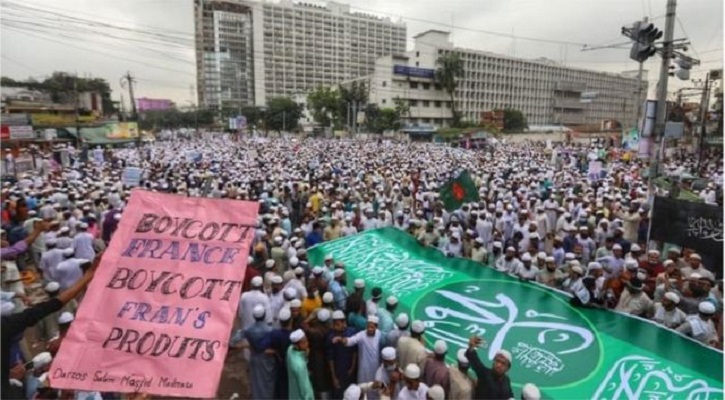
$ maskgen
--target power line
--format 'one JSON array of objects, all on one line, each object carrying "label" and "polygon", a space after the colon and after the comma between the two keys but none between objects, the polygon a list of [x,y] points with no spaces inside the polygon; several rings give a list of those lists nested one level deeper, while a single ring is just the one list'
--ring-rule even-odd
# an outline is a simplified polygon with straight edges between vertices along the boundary
[{"label": "power line", "polygon": [[38,74],[42,73],[38,71],[31,67],[4,54],[2,54],[2,58],[3,58],[17,65],[27,69]]}]

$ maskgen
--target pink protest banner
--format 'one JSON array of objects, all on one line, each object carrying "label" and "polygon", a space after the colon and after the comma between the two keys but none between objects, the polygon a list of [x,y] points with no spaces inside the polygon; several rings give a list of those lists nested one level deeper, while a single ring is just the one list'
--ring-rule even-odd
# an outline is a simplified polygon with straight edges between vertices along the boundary
[{"label": "pink protest banner", "polygon": [[67,335],[63,340],[50,372],[50,385],[54,388],[109,392],[135,392],[168,396],[215,398],[241,291],[250,247],[257,223],[258,203],[218,199],[193,198],[134,190],[115,233]]}]

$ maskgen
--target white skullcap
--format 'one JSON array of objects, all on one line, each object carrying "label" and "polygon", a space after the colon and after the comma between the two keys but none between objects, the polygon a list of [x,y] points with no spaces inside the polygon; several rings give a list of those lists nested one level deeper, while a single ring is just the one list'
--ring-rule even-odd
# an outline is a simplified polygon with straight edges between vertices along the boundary
[{"label": "white skullcap", "polygon": [[256,277],[252,278],[251,283],[252,287],[261,287],[263,284],[263,278],[259,276],[254,276]]},{"label": "white skullcap", "polygon": [[303,330],[301,329],[297,329],[290,334],[290,341],[293,343],[297,343],[303,339],[304,337],[305,339],[305,334]]},{"label": "white skullcap", "polygon": [[321,275],[323,271],[323,270],[320,266],[316,266],[312,269],[312,273],[315,275]]},{"label": "white skullcap", "polygon": [[329,261],[334,259],[333,258],[332,254],[327,254],[324,259],[325,261]]},{"label": "white skullcap", "polygon": [[321,322],[326,322],[330,319],[331,315],[331,313],[328,309],[324,308],[322,308],[318,310],[317,315],[317,319]]},{"label": "white skullcap", "polygon": [[389,296],[386,301],[386,303],[390,306],[394,306],[398,304],[398,300],[397,297],[393,296]]},{"label": "white skullcap", "polygon": [[297,267],[297,266],[299,263],[299,259],[296,257],[291,257],[289,261],[290,267]]},{"label": "white skullcap", "polygon": [[638,244],[634,243],[636,244],[632,244],[630,250],[633,252],[637,251],[641,251],[641,247]]},{"label": "white skullcap", "polygon": [[713,304],[709,301],[704,301],[699,303],[698,309],[700,313],[705,314],[713,314],[716,312],[716,308],[714,304]]},{"label": "white skullcap", "polygon": [[514,252],[516,251],[514,247],[510,246],[506,248],[506,252]]},{"label": "white skullcap", "polygon": [[657,256],[661,255],[660,254],[660,252],[658,250],[654,249],[648,251],[648,255]]},{"label": "white skullcap", "polygon": [[71,246],[71,248],[67,248],[62,250],[62,254],[67,257],[71,256],[74,254],[74,250]]},{"label": "white skullcap", "polygon": [[369,315],[367,319],[368,324],[369,323],[373,323],[377,325],[379,323],[379,319],[377,316],[373,315]]},{"label": "white skullcap", "polygon": [[259,304],[258,304],[254,306],[253,311],[253,316],[256,318],[260,318],[264,316],[265,314],[265,308],[263,305]]},{"label": "white skullcap", "polygon": [[52,362],[53,358],[49,352],[44,352],[37,354],[32,360],[33,364],[33,368],[37,369],[40,368],[44,367]]},{"label": "white skullcap", "polygon": [[467,350],[463,349],[460,349],[457,353],[457,360],[459,364],[460,365],[464,366],[468,366],[470,363],[468,359],[465,354]]},{"label": "white skullcap", "polygon": [[498,248],[502,248],[502,243],[498,241],[494,241],[493,243],[493,247]]},{"label": "white skullcap", "polygon": [[406,313],[402,313],[398,315],[396,319],[396,323],[399,328],[403,328],[407,326],[409,323],[409,318],[407,314]]},{"label": "white skullcap", "polygon": [[602,265],[598,262],[590,262],[588,266],[588,270],[591,271],[596,270],[600,270],[602,269]]},{"label": "white skullcap", "polygon": [[304,269],[302,267],[298,267],[294,269],[295,276],[296,275],[300,275],[304,274]]},{"label": "white skullcap", "polygon": [[578,275],[583,275],[583,271],[581,267],[577,265],[571,268],[571,271],[580,274]]},{"label": "white skullcap", "polygon": [[283,322],[284,322],[288,321],[291,317],[291,312],[289,308],[285,307],[284,307],[282,308],[281,308],[278,314],[278,319]]},{"label": "white skullcap", "polygon": [[690,255],[690,258],[692,258],[696,259],[701,260],[701,256],[697,253],[694,253]]},{"label": "white skullcap", "polygon": [[70,228],[65,226],[61,228],[60,228],[59,232],[62,233],[66,233],[70,232]]},{"label": "white skullcap", "polygon": [[512,357],[510,352],[506,350],[502,349],[496,352],[496,355],[500,355],[504,357],[509,363],[510,365],[512,362]]},{"label": "white skullcap", "polygon": [[290,301],[290,308],[300,308],[302,303],[301,302],[299,299],[294,299]]},{"label": "white skullcap", "polygon": [[52,281],[54,282],[49,282],[44,288],[46,292],[55,292],[59,290],[60,288],[59,284],[60,283]]},{"label": "white skullcap", "polygon": [[425,330],[425,326],[424,322],[419,320],[414,320],[416,321],[413,321],[411,328],[412,331],[416,333],[423,333]]},{"label": "white skullcap", "polygon": [[358,289],[363,289],[365,286],[365,281],[362,279],[355,279],[354,283],[354,287]]},{"label": "white skullcap", "polygon": [[282,243],[283,239],[283,237],[281,236],[277,236],[274,238],[274,242],[277,243]]},{"label": "white skullcap", "polygon": [[523,386],[522,391],[522,399],[525,400],[540,400],[541,396],[540,391],[536,385],[529,383],[528,383]]},{"label": "white skullcap", "polygon": [[555,262],[555,258],[552,256],[547,256],[545,260],[547,262]]},{"label": "white skullcap", "polygon": [[330,292],[325,292],[322,297],[322,302],[325,303],[332,303],[333,301],[333,294]]},{"label": "white skullcap", "polygon": [[434,344],[434,350],[435,354],[442,355],[446,353],[448,349],[446,343],[442,340],[437,340]]},{"label": "white skullcap", "polygon": [[638,263],[637,260],[631,258],[627,258],[624,263],[625,268],[630,269],[635,269],[638,267]]},{"label": "white skullcap", "polygon": [[248,256],[248,258],[247,263],[249,264],[253,264],[254,262],[254,257],[252,256]]},{"label": "white skullcap", "polygon": [[419,366],[415,364],[411,363],[406,366],[404,372],[405,377],[411,379],[419,379],[420,377],[421,372]]},{"label": "white skullcap", "polygon": [[340,310],[335,310],[332,314],[332,319],[335,320],[345,320],[346,318],[344,312]]},{"label": "white skullcap", "polygon": [[668,267],[670,265],[674,265],[674,261],[668,259],[663,262],[663,266],[666,267]]},{"label": "white skullcap", "polygon": [[545,260],[547,258],[547,254],[544,252],[541,252],[537,253],[537,258],[543,260]]},{"label": "white skullcap", "polygon": [[691,280],[697,280],[703,277],[702,276],[702,275],[698,273],[692,273],[689,277],[688,279]]},{"label": "white skullcap", "polygon": [[362,391],[360,387],[356,384],[351,384],[345,391],[343,395],[343,400],[359,400],[362,394]]},{"label": "white skullcap", "polygon": [[445,400],[445,393],[443,388],[439,385],[434,385],[428,389],[427,393],[427,397],[432,400]]},{"label": "white skullcap", "polygon": [[273,268],[275,264],[275,261],[272,259],[270,259],[265,262],[265,267],[269,269]]},{"label": "white skullcap", "polygon": [[524,253],[521,258],[521,261],[531,261],[532,259],[529,253]]},{"label": "white skullcap", "polygon": [[345,271],[342,269],[338,269],[340,268],[336,269],[335,269],[333,273],[334,277],[334,278],[338,278],[344,275]]},{"label": "white skullcap", "polygon": [[565,259],[568,260],[572,260],[576,258],[575,254],[573,253],[565,253]]},{"label": "white skullcap", "polygon": [[284,290],[284,296],[290,299],[290,300],[297,297],[297,289],[293,287],[289,287]]},{"label": "white skullcap", "polygon": [[647,273],[642,271],[639,271],[636,276],[640,281],[644,281],[647,277]]},{"label": "white skullcap", "polygon": [[676,293],[672,292],[666,292],[664,295],[664,297],[676,304],[679,304],[680,300],[679,296]]},{"label": "white skullcap", "polygon": [[74,321],[74,315],[70,312],[66,311],[66,312],[61,313],[59,317],[58,318],[58,323],[61,324],[67,324],[73,321]]},{"label": "white skullcap", "polygon": [[382,359],[387,361],[391,361],[396,359],[397,355],[396,353],[396,349],[392,347],[385,347],[382,351]]},{"label": "white skullcap", "polygon": [[283,282],[283,280],[282,276],[278,275],[274,275],[271,279],[271,283],[274,284],[282,284]]}]

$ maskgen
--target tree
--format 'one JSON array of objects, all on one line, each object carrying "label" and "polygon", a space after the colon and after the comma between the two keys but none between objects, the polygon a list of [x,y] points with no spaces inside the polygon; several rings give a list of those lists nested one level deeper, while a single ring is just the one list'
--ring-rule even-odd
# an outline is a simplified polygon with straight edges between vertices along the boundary
[{"label": "tree", "polygon": [[380,110],[378,126],[380,132],[387,130],[396,130],[400,129],[401,125],[400,120],[400,115],[396,109],[390,108],[384,108]]},{"label": "tree", "polygon": [[529,127],[525,115],[521,111],[514,109],[507,108],[503,110],[504,114],[504,132],[521,132]]},{"label": "tree", "polygon": [[340,102],[340,92],[331,88],[320,86],[309,94],[307,98],[307,106],[315,122],[324,127],[331,126],[332,122],[338,119],[340,110],[339,106]]},{"label": "tree", "polygon": [[410,106],[408,101],[399,97],[395,97],[393,100],[394,105],[394,109],[399,119],[405,118],[410,115]]},{"label": "tree", "polygon": [[284,97],[279,97],[275,98],[272,98],[267,101],[267,107],[264,118],[265,124],[268,129],[275,130],[279,132],[284,131],[292,131],[296,129],[299,120],[301,116],[301,107],[295,102],[292,99]]},{"label": "tree", "polygon": [[255,106],[245,106],[241,108],[241,113],[246,119],[248,126],[255,126],[264,119],[264,110],[259,107]]},{"label": "tree", "polygon": [[437,60],[438,67],[435,73],[435,82],[443,88],[449,95],[451,100],[452,122],[451,126],[455,127],[458,126],[461,117],[460,114],[456,108],[456,104],[454,96],[455,91],[458,85],[458,79],[462,77],[464,73],[463,65],[463,61],[458,53],[448,53],[440,56]]},{"label": "tree", "polygon": [[356,122],[354,112],[363,111],[366,107],[368,99],[368,91],[366,83],[363,81],[353,81],[349,87],[345,86],[340,86],[340,100],[338,108],[340,120],[344,118],[345,124],[349,123],[347,118],[349,110],[352,121],[351,125],[355,126]]}]

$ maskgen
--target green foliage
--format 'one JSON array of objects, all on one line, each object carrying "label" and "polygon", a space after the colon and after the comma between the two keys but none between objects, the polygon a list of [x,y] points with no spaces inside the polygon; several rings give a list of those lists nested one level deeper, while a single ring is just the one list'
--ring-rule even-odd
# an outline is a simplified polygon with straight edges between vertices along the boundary
[{"label": "green foliage", "polygon": [[529,127],[525,115],[521,111],[514,109],[507,109],[509,108],[503,110],[504,114],[504,132],[522,132]]},{"label": "green foliage", "polygon": [[454,95],[455,91],[457,88],[459,80],[464,75],[463,61],[458,53],[448,53],[440,56],[437,60],[438,67],[435,74],[435,80],[449,95],[451,99],[452,125],[454,127],[459,125],[461,116],[459,111],[457,110]]},{"label": "green foliage", "polygon": [[408,101],[399,97],[396,97],[392,99],[394,104],[394,109],[399,118],[404,118],[410,115],[410,106]]},{"label": "green foliage", "polygon": [[282,97],[278,97],[276,98],[272,98],[267,101],[267,108],[264,116],[264,120],[266,128],[280,132],[283,131],[294,131],[297,127],[299,118],[301,117],[302,111],[300,106],[290,98]]},{"label": "green foliage", "polygon": [[307,98],[307,106],[315,122],[324,127],[328,127],[336,120],[340,117],[340,102],[341,93],[328,87],[324,87],[320,86],[309,94]]},{"label": "green foliage", "polygon": [[400,120],[401,116],[395,109],[391,108],[385,108],[380,111],[380,118],[378,126],[380,132],[387,130],[400,130],[401,126]]},{"label": "green foliage", "polygon": [[246,118],[248,126],[256,126],[263,121],[264,117],[264,110],[259,107],[253,106],[244,106],[241,110],[241,114]]}]

